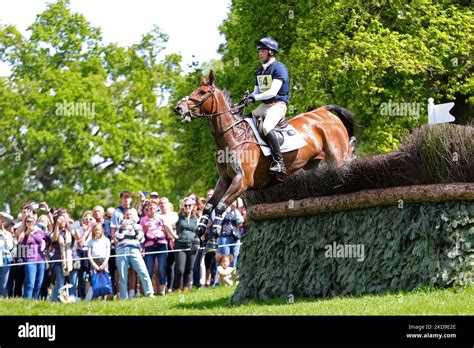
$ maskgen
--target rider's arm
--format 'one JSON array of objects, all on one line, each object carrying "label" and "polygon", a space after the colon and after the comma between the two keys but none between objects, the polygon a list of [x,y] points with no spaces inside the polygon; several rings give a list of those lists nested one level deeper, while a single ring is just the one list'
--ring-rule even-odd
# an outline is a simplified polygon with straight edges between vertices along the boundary
[{"label": "rider's arm", "polygon": [[282,86],[283,82],[283,80],[279,79],[273,79],[272,84],[270,89],[262,93],[256,94],[255,93],[255,89],[253,95],[255,99],[255,100],[259,101],[260,100],[265,100],[270,99],[276,96]]}]

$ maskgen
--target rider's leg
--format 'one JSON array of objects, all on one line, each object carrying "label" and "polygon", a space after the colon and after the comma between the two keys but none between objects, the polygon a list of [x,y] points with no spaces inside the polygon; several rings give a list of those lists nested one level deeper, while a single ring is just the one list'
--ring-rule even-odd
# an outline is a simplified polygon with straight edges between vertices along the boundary
[{"label": "rider's leg", "polygon": [[272,152],[272,158],[273,160],[269,169],[271,172],[280,173],[286,174],[286,168],[284,163],[277,136],[274,130],[271,130],[266,136],[269,145],[270,145]]},{"label": "rider's leg", "polygon": [[255,125],[260,135],[263,136],[262,130],[263,122],[265,116],[266,110],[267,112],[268,106],[265,104],[261,103],[257,108],[252,111],[251,115],[253,119]]},{"label": "rider's leg", "polygon": [[278,172],[286,174],[286,170],[285,166],[276,134],[274,130],[273,130],[278,123],[285,115],[287,107],[285,102],[277,102],[267,109],[263,125],[263,132],[266,137],[271,148],[272,152],[273,161],[270,167],[270,172]]}]

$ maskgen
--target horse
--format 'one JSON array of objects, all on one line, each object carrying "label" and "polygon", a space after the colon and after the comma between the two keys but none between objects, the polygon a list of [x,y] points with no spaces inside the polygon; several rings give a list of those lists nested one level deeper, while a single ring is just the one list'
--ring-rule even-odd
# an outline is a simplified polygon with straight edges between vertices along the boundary
[{"label": "horse", "polygon": [[[211,69],[207,80],[203,75],[200,79],[200,86],[177,104],[174,110],[183,123],[191,122],[194,118],[208,118],[216,151],[216,164],[219,177],[212,196],[206,204],[198,224],[197,232],[200,237],[205,233],[211,213],[215,209],[215,216],[206,247],[208,251],[218,247],[214,236],[219,235],[222,225],[223,215],[229,205],[246,191],[265,188],[284,180],[281,176],[268,174],[272,156],[264,157],[254,132],[239,112],[245,105],[231,107],[224,93],[216,87],[214,73]],[[323,160],[329,165],[342,166],[352,160],[355,147],[353,142],[354,120],[352,113],[348,110],[336,105],[330,105],[300,114],[288,121],[304,138],[306,145],[296,150],[283,153],[284,162],[287,169],[286,177],[299,169],[312,170]],[[217,154],[228,154],[220,158]]]}]

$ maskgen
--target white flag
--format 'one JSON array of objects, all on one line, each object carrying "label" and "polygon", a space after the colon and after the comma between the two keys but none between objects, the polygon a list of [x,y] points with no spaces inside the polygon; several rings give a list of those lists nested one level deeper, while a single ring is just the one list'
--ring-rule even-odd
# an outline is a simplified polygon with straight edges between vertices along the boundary
[{"label": "white flag", "polygon": [[434,99],[429,97],[428,102],[428,124],[431,125],[448,122],[452,122],[456,119],[448,112],[453,108],[456,103],[452,102],[436,105],[434,103]]}]

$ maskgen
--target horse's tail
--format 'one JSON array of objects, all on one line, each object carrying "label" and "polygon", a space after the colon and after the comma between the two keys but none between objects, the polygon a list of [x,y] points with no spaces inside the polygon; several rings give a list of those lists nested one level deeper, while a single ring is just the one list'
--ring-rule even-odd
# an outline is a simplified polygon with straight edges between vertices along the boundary
[{"label": "horse's tail", "polygon": [[352,112],[351,111],[340,106],[336,105],[332,104],[334,105],[328,105],[321,107],[323,108],[331,112],[332,112],[340,118],[348,132],[350,138],[354,136],[354,130],[355,120]]}]

